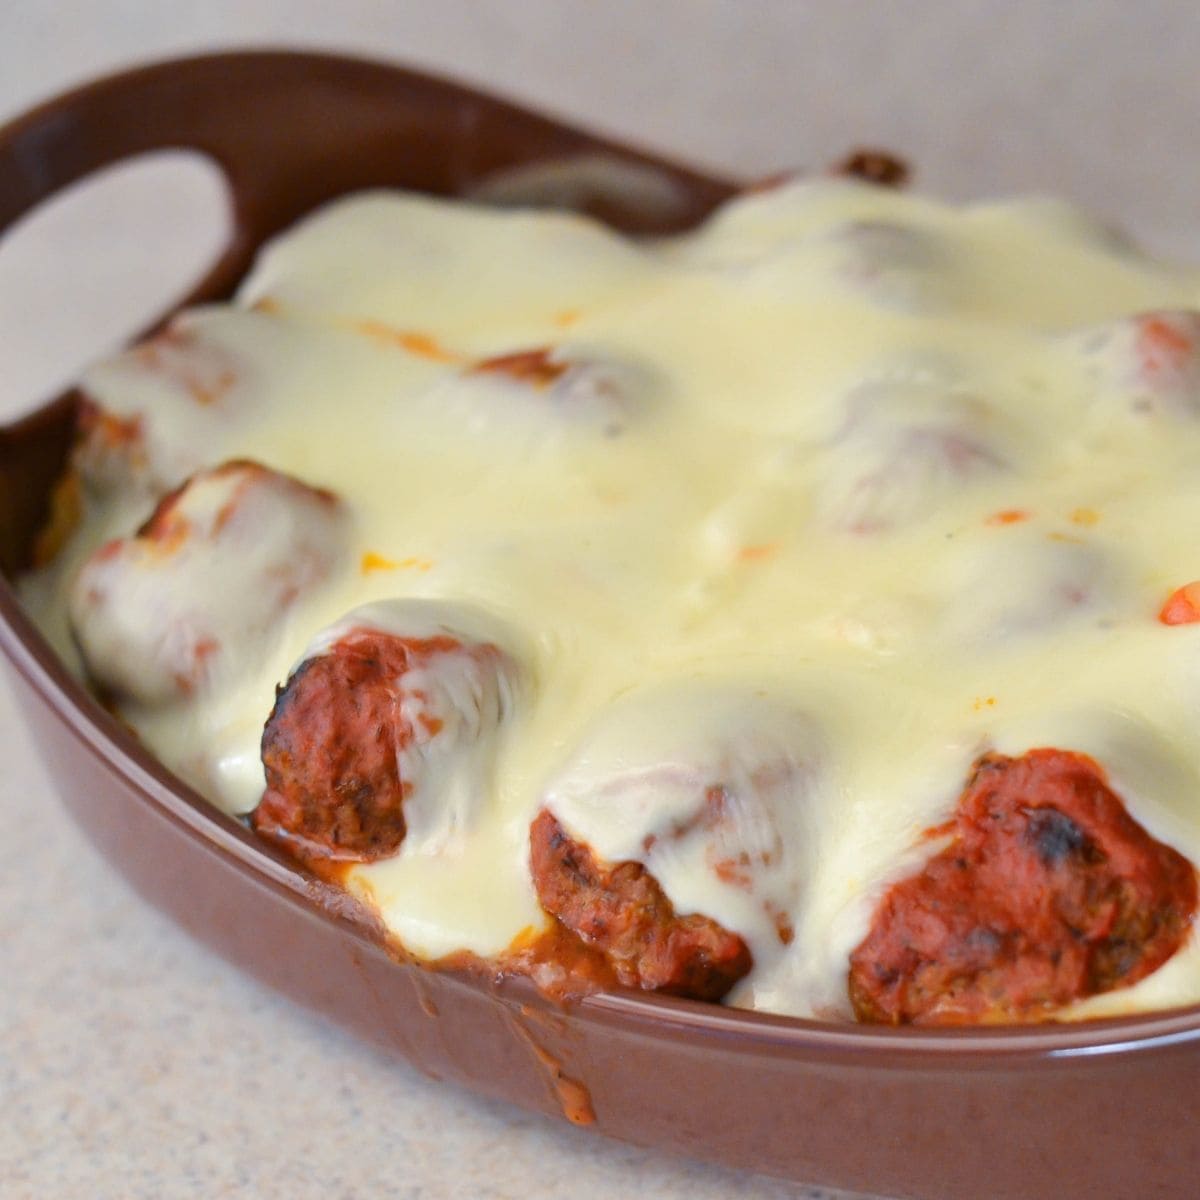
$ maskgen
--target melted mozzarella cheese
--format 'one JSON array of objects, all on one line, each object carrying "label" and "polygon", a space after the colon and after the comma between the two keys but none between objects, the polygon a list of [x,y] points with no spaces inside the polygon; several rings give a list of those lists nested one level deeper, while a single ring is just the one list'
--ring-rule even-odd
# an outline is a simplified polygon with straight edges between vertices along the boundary
[{"label": "melted mozzarella cheese", "polygon": [[[757,960],[731,1002],[789,1014],[846,1015],[846,964],[883,889],[937,849],[921,832],[946,820],[978,754],[1053,746],[1092,753],[1144,826],[1200,863],[1200,625],[1165,628],[1155,617],[1168,593],[1200,576],[1199,276],[1145,258],[1066,206],[1038,200],[958,208],[845,181],[815,180],[736,199],[689,236],[633,244],[582,218],[375,193],[334,203],[270,245],[233,304],[186,314],[172,355],[126,355],[92,370],[82,384],[106,412],[139,428],[146,453],[89,476],[86,523],[57,563],[25,583],[27,601],[71,661],[64,597],[87,552],[146,516],[146,497],[200,467],[243,456],[337,493],[351,516],[349,565],[281,614],[260,669],[223,687],[127,713],[153,751],[231,813],[251,810],[264,787],[257,746],[275,691],[316,635],[362,605],[403,598],[480,609],[505,630],[527,681],[488,757],[490,775],[454,832],[350,872],[349,883],[417,955],[496,954],[543,919],[528,873],[528,824],[543,805],[606,856],[644,861],[679,910],[709,914],[745,937]],[[1200,1001],[1200,945],[1194,939],[1166,966],[1136,986],[1075,1006],[1080,1015]],[[486,360],[544,347],[566,371],[540,380],[478,369]],[[738,798],[707,829],[687,826],[707,786]],[[713,867],[745,852],[749,881]],[[193,584],[218,599],[226,585],[216,573]],[[447,796],[462,779],[442,763]]]}]

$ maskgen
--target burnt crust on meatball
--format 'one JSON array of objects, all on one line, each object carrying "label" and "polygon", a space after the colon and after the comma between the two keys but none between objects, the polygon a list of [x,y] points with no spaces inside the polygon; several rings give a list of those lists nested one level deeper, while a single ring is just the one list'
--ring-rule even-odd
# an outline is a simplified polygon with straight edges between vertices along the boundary
[{"label": "burnt crust on meatball", "polygon": [[407,829],[403,808],[414,784],[401,776],[399,756],[415,735],[401,711],[404,698],[399,679],[415,664],[437,654],[462,650],[462,644],[452,637],[408,638],[362,629],[338,642],[329,652],[306,660],[277,692],[277,700],[265,726],[261,746],[268,787],[250,819],[254,830],[283,846],[309,865],[374,861],[395,854],[401,846]]},{"label": "burnt crust on meatball", "polygon": [[830,173],[838,176],[854,178],[866,183],[897,189],[905,187],[910,180],[910,167],[904,160],[886,151],[872,148],[858,148],[830,168]]},{"label": "burnt crust on meatball", "polygon": [[703,1000],[718,1001],[752,968],[752,957],[743,940],[709,918],[696,914],[678,915],[655,878],[637,862],[605,863],[584,844],[571,838],[548,810],[541,810],[530,829],[531,871],[540,903],[565,929],[602,954],[621,985]]},{"label": "burnt crust on meatball", "polygon": [[847,990],[859,1021],[894,1024],[1016,1023],[1052,1019],[1065,1004],[1138,982],[1171,957],[1189,935],[1197,903],[1196,870],[1180,853],[1153,838],[1128,812],[1099,765],[1082,753],[1039,748],[1015,759],[992,753],[977,761],[951,822],[929,833],[952,839],[920,872],[890,887],[876,909],[868,935],[851,955]]}]

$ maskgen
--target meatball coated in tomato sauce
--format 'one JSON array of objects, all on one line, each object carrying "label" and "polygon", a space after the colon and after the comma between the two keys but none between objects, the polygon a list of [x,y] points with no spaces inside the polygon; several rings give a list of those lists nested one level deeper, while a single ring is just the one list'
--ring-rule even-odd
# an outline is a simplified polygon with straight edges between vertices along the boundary
[{"label": "meatball coated in tomato sauce", "polygon": [[868,936],[851,954],[849,994],[857,1017],[866,1022],[941,1024],[1026,1022],[1049,1019],[1071,1002],[1135,983],[1164,963],[1188,938],[1197,903],[1196,870],[1182,855],[1154,838],[1132,818],[1094,760],[1070,751],[1038,748],[1016,758],[988,754],[978,762],[950,823],[932,833],[949,835],[951,841],[915,875],[891,887],[876,909]]},{"label": "meatball coated in tomato sauce", "polygon": [[237,459],[198,473],[162,499],[134,536],[110,541],[91,554],[74,581],[69,598],[72,628],[90,675],[116,697],[149,705],[187,699],[217,682],[241,675],[261,659],[279,622],[290,607],[331,575],[343,553],[346,516],[336,496],[254,462]]},{"label": "meatball coated in tomato sauce", "polygon": [[486,432],[499,438],[516,438],[519,444],[538,445],[546,439],[618,438],[652,409],[659,382],[649,367],[620,360],[595,357],[571,349],[547,345],[520,348],[475,361],[437,386],[438,402],[472,433]]},{"label": "meatball coated in tomato sauce", "polygon": [[479,801],[489,741],[511,706],[517,668],[501,648],[440,630],[408,637],[369,626],[346,631],[325,650],[305,660],[282,688],[264,730],[261,751],[268,786],[251,819],[255,829],[310,864],[374,861],[397,854],[419,812],[420,835],[444,842],[470,820],[471,813],[455,810]]},{"label": "meatball coated in tomato sauce", "polygon": [[754,966],[758,979],[777,968],[794,940],[796,915],[815,855],[815,815],[825,778],[823,733],[802,702],[788,693],[722,678],[690,678],[627,693],[609,705],[584,730],[573,752],[544,784],[540,812],[530,833],[533,881],[542,907],[605,957],[622,983],[701,998],[720,998]]},{"label": "meatball coated in tomato sauce", "polygon": [[585,844],[571,838],[551,813],[543,809],[532,824],[530,838],[531,868],[539,900],[547,911],[588,945],[599,951],[622,985],[704,1000],[719,1000],[752,968],[752,957],[743,939],[709,918],[698,914],[678,915],[655,878],[637,862],[608,863],[597,857]]}]

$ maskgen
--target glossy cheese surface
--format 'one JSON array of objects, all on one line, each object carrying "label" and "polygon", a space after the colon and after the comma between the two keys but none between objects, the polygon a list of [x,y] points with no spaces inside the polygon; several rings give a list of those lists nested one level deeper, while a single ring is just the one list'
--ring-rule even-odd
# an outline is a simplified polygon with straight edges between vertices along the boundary
[{"label": "glossy cheese surface", "polygon": [[[1054,745],[1094,756],[1139,823],[1200,863],[1200,624],[1159,621],[1167,597],[1200,577],[1200,298],[1200,274],[1151,260],[1072,208],[1041,199],[958,208],[848,181],[819,178],[737,198],[691,235],[636,245],[578,216],[490,209],[403,194],[363,194],[322,210],[267,248],[233,304],[185,313],[165,339],[95,366],[82,385],[103,412],[137,432],[138,453],[85,462],[85,520],[62,556],[26,581],[24,597],[62,653],[79,663],[68,627],[68,598],[84,559],[107,539],[132,534],[167,488],[229,459],[250,459],[337,496],[339,547],[313,585],[253,627],[215,679],[174,696],[149,688],[117,702],[153,752],[227,812],[253,810],[265,786],[258,745],[279,684],[365,604],[374,628],[408,620],[488,638],[521,666],[483,755],[439,766],[445,783],[420,799],[415,832],[394,857],[353,867],[347,880],[416,955],[497,954],[545,921],[528,874],[528,825],[542,806],[607,859],[643,861],[679,911],[706,914],[744,937],[756,964],[729,1002],[799,1016],[847,1016],[846,964],[882,891],[937,848],[921,834],[946,820],[978,756]],[[1200,1002],[1200,947],[1195,940],[1137,986],[1084,1001],[1069,1016]],[[234,555],[218,567],[197,558],[187,578],[188,595],[237,612]],[[728,800],[718,821],[693,823],[697,799],[718,782]],[[150,648],[121,652],[121,678],[151,678]]]}]

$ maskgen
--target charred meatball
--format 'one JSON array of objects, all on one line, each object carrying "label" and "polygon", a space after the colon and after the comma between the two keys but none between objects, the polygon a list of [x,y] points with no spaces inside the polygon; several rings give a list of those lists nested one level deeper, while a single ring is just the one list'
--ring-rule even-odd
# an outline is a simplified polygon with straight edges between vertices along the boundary
[{"label": "charred meatball", "polygon": [[794,920],[814,853],[812,816],[824,781],[822,731],[795,697],[721,678],[689,678],[627,693],[599,712],[543,790],[541,810],[530,831],[533,882],[543,908],[604,958],[622,984],[712,1000],[724,996],[752,967],[769,971],[795,937]]},{"label": "charred meatball", "polygon": [[543,809],[531,826],[531,868],[540,904],[561,923],[603,954],[621,984],[706,1000],[720,1000],[752,967],[751,955],[743,940],[706,916],[678,915],[654,877],[636,862],[606,863],[596,857],[586,845],[571,838],[551,813]]},{"label": "charred meatball", "polygon": [[261,749],[267,788],[252,816],[253,827],[310,864],[375,861],[398,852],[418,811],[422,838],[445,844],[470,817],[456,808],[476,802],[487,781],[481,777],[487,744],[510,707],[515,675],[514,664],[498,646],[439,631],[412,637],[368,626],[349,629],[324,650],[306,659],[282,688],[264,730]]},{"label": "charred meatball", "polygon": [[1152,836],[1131,817],[1095,762],[1080,753],[1037,748],[1016,759],[990,754],[978,761],[951,823],[933,833],[949,835],[950,843],[917,874],[891,887],[876,910],[869,934],[851,955],[849,994],[857,1017],[866,1022],[942,1024],[1024,1022],[1050,1019],[1063,1005],[1137,982],[1166,961],[1187,938],[1197,901],[1196,874],[1190,862]]}]

